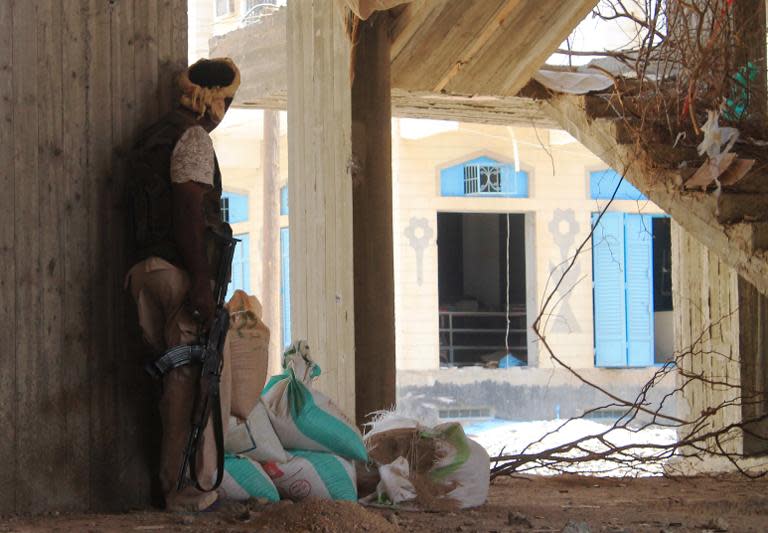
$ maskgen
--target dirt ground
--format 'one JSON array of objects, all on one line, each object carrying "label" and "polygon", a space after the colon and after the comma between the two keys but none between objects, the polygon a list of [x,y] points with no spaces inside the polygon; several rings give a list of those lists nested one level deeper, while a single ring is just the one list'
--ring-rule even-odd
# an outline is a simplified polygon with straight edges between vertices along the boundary
[{"label": "dirt ground", "polygon": [[570,532],[643,532],[666,533],[699,532],[768,532],[768,480],[751,481],[738,477],[708,478],[619,480],[570,476],[553,478],[504,478],[492,485],[488,504],[476,509],[445,513],[405,512],[365,508],[349,502],[318,502],[263,504],[256,502],[223,505],[215,512],[182,515],[157,512],[137,512],[120,515],[52,515],[37,517],[6,517],[0,521],[0,533],[21,532],[101,533],[112,532],[248,532],[252,531],[346,533],[365,531],[370,533],[407,532],[560,532],[568,522],[572,522]]}]

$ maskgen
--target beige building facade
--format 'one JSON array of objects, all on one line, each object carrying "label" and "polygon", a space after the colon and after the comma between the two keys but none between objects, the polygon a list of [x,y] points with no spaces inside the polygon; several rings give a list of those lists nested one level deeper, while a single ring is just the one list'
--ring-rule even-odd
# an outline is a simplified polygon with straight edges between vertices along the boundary
[{"label": "beige building facade", "polygon": [[[434,370],[440,366],[439,325],[439,264],[438,217],[451,213],[500,215],[504,224],[507,213],[522,219],[524,244],[514,247],[516,251],[524,251],[524,258],[510,257],[510,263],[522,263],[525,289],[524,301],[511,302],[511,306],[525,305],[525,325],[530,329],[521,343],[527,348],[529,367],[556,368],[548,352],[540,346],[530,328],[561,275],[563,264],[568,262],[582,242],[589,239],[593,214],[602,211],[609,202],[590,198],[590,173],[608,169],[604,163],[563,131],[519,127],[507,127],[405,119],[396,119],[394,146],[395,209],[397,360],[399,370]],[[593,330],[592,259],[591,242],[577,259],[556,297],[560,304],[547,310],[549,317],[543,321],[543,330],[553,351],[573,368],[595,367]],[[509,198],[489,196],[441,196],[440,170],[483,156],[518,167],[528,175],[528,193],[526,198]],[[662,215],[661,211],[649,201],[614,200],[608,210],[635,214]],[[657,316],[660,351],[671,354],[671,315]],[[408,237],[414,224],[423,226],[423,243]],[[479,261],[483,261],[483,251],[475,245],[472,252]],[[478,286],[468,297],[477,299],[483,288]],[[496,285],[496,291],[503,296],[503,288]]]},{"label": "beige building facade", "polygon": [[[463,408],[501,416],[522,417],[517,402],[511,411],[499,407],[498,400],[540,388],[529,400],[538,407],[535,417],[565,416],[600,399],[554,360],[530,328],[561,276],[563,264],[569,262],[584,241],[588,241],[553,299],[541,324],[549,347],[564,364],[621,393],[631,395],[658,369],[653,364],[630,368],[600,368],[595,355],[592,241],[589,237],[594,214],[603,210],[609,201],[590,198],[590,174],[606,170],[606,165],[563,131],[409,119],[393,119],[393,201],[398,385],[401,403],[419,411],[425,402],[431,411],[461,413]],[[235,234],[248,240],[249,292],[265,299],[263,243],[265,238],[263,111],[234,107],[213,136],[222,169],[225,193],[247,197],[247,219],[233,224]],[[484,157],[519,170],[527,176],[527,197],[475,196],[444,196],[440,179],[445,170]],[[462,269],[490,263],[494,268],[478,271],[462,285],[462,297],[452,306],[441,301],[441,248],[451,248],[452,241],[439,242],[442,219],[462,219],[464,256]],[[269,324],[273,334],[271,360],[276,371],[281,347],[290,341],[289,280],[282,278],[287,266],[281,254],[280,281],[271,285],[279,319]],[[456,350],[455,361],[450,361],[446,315],[454,310],[454,346],[461,344],[462,317],[474,329],[502,330],[468,337],[479,346],[468,359]],[[654,314],[656,361],[667,360],[672,353],[672,311]],[[660,209],[646,200],[613,200],[607,212],[631,215],[664,216]],[[281,113],[277,188],[283,193],[273,200],[283,205],[288,188],[285,113]],[[447,392],[440,387],[464,392],[484,388],[489,391],[453,411],[435,407],[430,398],[473,395]],[[280,204],[274,208],[282,238],[290,231],[290,217]],[[523,365],[497,368],[506,353],[511,353]],[[505,317],[509,309],[510,333],[505,344]],[[502,243],[509,217],[509,251]],[[514,287],[508,303],[504,296],[506,283]],[[493,321],[472,321],[488,313],[495,315]],[[551,398],[550,404],[536,397],[539,393]]]}]

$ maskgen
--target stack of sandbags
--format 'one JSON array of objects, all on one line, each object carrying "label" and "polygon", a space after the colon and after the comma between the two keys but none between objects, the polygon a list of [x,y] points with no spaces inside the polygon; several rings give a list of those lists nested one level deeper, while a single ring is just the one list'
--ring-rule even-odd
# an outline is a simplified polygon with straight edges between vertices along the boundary
[{"label": "stack of sandbags", "polygon": [[283,361],[284,373],[271,378],[259,399],[246,418],[233,417],[225,439],[225,449],[228,454],[222,493],[229,498],[265,497],[267,481],[279,496],[297,501],[307,498],[357,501],[355,460],[366,462],[367,455],[361,434],[328,398],[312,388],[312,382],[320,373],[320,368],[311,360],[306,342],[301,341],[286,349]]}]

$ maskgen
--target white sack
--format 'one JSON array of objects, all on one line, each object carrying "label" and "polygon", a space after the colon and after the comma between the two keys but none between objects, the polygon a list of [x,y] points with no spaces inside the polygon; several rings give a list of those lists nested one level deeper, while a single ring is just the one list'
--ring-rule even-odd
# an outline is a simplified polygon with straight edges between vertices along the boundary
[{"label": "white sack", "polygon": [[291,450],[291,459],[286,463],[264,463],[264,469],[271,479],[282,497],[296,501],[300,501],[308,498],[317,499],[357,501],[356,471],[353,463],[343,458],[327,453],[295,450]]},{"label": "white sack", "polygon": [[259,462],[273,461],[278,462],[287,462],[289,458],[273,428],[264,405],[259,401],[245,421],[232,417],[230,419],[229,429],[225,435],[224,444],[225,451],[229,453],[248,457]]}]

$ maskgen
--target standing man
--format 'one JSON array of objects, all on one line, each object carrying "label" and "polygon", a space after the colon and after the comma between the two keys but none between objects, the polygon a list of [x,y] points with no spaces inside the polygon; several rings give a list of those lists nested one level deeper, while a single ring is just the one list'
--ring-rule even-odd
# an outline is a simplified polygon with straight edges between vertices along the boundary
[{"label": "standing man", "polygon": [[[220,123],[234,96],[240,81],[239,71],[231,59],[200,59],[179,76],[180,105],[143,133],[134,150],[129,188],[136,242],[136,262],[127,275],[126,283],[136,303],[143,336],[157,358],[172,347],[199,343],[200,335],[210,327],[216,308],[212,286],[222,249],[216,234],[230,239],[232,230],[222,217],[220,206],[222,189],[220,171],[209,133]],[[199,362],[173,368],[162,377],[162,391],[159,406],[163,429],[159,476],[167,510],[205,510],[217,500],[216,491],[204,492],[191,485],[177,491],[177,481],[191,427],[192,410],[198,388],[200,369]],[[201,482],[206,488],[213,483],[216,449],[209,419],[199,447],[203,451],[196,464]]]}]

